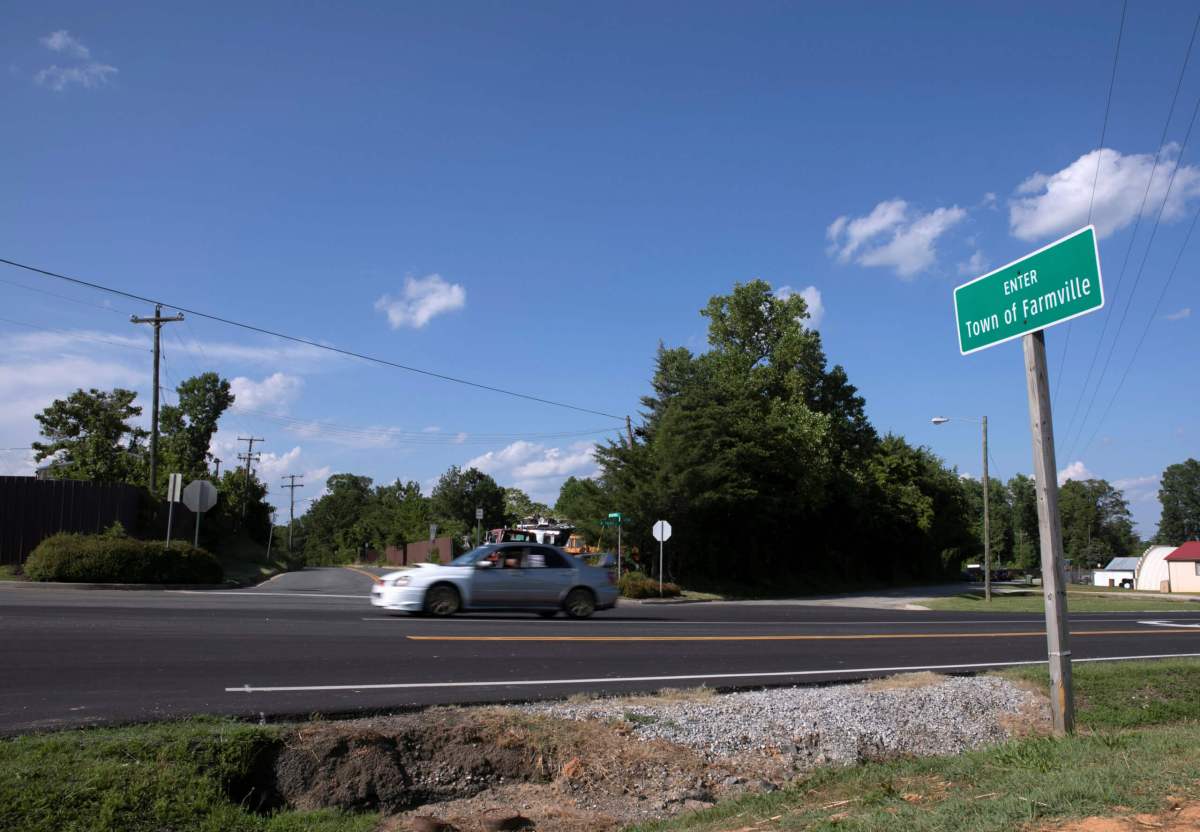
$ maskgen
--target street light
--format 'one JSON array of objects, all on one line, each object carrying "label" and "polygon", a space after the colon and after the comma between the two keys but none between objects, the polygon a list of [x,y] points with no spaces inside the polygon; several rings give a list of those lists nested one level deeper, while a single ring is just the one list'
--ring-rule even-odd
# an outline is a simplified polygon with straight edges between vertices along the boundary
[{"label": "street light", "polygon": [[[967,421],[982,424],[982,461],[983,469],[982,474],[983,496],[983,539],[985,560],[984,564],[985,576],[985,601],[990,602],[991,598],[990,580],[991,576],[989,498],[990,484],[988,466],[988,447],[987,416],[983,416],[980,420],[968,417],[953,417],[957,421]],[[953,420],[949,417],[936,416],[931,419],[933,425],[943,425]]]}]

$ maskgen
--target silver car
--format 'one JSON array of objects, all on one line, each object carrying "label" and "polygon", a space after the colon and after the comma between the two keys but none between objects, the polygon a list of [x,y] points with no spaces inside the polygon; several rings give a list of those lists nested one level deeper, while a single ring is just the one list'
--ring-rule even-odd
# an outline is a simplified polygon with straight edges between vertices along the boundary
[{"label": "silver car", "polygon": [[529,610],[549,619],[562,610],[571,618],[588,618],[594,611],[615,607],[619,593],[611,570],[589,566],[556,547],[523,542],[484,545],[462,555],[445,565],[421,564],[416,568],[385,574],[372,590],[371,603],[384,609],[445,617],[463,610]]}]

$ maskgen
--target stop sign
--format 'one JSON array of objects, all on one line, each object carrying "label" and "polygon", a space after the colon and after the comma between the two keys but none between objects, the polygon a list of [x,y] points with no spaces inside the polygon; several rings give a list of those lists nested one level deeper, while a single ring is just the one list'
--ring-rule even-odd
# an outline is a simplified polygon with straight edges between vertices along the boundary
[{"label": "stop sign", "polygon": [[217,501],[217,488],[208,480],[197,480],[190,483],[183,489],[182,498],[183,502],[190,511],[197,513],[204,513],[214,507]]}]

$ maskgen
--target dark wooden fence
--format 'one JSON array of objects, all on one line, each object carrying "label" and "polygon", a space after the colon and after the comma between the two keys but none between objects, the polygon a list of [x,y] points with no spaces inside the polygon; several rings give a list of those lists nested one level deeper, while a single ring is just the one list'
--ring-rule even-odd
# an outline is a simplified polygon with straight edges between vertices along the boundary
[{"label": "dark wooden fence", "polygon": [[42,539],[60,531],[95,533],[102,531],[118,521],[131,533],[138,525],[141,488],[124,484],[110,484],[65,480],[39,480],[33,477],[0,476],[0,564],[21,564]]}]

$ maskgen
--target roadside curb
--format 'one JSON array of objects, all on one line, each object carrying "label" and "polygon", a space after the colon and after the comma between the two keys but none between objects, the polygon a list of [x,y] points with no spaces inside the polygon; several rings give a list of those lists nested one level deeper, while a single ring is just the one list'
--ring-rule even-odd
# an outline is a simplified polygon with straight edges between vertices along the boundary
[{"label": "roadside curb", "polygon": [[621,597],[618,603],[626,603],[650,605],[672,605],[695,604],[716,603],[719,599],[656,598],[637,599]]}]

